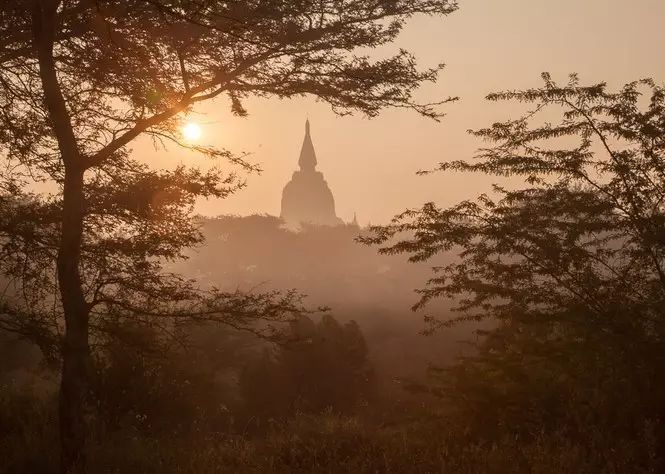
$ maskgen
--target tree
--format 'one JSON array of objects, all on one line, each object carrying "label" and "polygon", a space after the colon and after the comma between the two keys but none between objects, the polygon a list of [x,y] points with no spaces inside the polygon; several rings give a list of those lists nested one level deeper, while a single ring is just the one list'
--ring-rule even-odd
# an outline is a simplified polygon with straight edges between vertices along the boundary
[{"label": "tree", "polygon": [[273,354],[267,351],[245,369],[240,378],[240,387],[243,400],[248,409],[260,422],[272,417],[277,418],[298,412],[319,413],[331,408],[336,412],[349,413],[358,408],[359,403],[370,396],[373,388],[373,373],[367,358],[368,352],[364,337],[355,320],[342,325],[332,315],[325,315],[318,323],[304,316],[291,324],[290,341]]},{"label": "tree", "polygon": [[[473,133],[493,145],[478,152],[477,162],[458,161],[440,164],[439,170],[479,172],[493,175],[524,177],[524,186],[513,189],[495,186],[492,192],[443,210],[432,203],[397,216],[391,225],[373,228],[373,233],[361,239],[366,243],[382,245],[382,253],[407,253],[412,261],[426,261],[443,252],[456,254],[456,261],[440,268],[422,291],[418,308],[437,297],[455,300],[457,316],[446,321],[428,317],[431,331],[463,321],[492,321],[478,356],[467,359],[461,370],[446,373],[448,386],[467,387],[484,383],[483,390],[492,390],[487,406],[493,413],[498,405],[506,407],[505,395],[525,393],[535,376],[542,380],[531,388],[581,381],[588,387],[606,387],[601,396],[615,399],[614,408],[637,404],[645,416],[664,421],[665,388],[658,375],[662,367],[665,339],[665,89],[650,79],[631,83],[616,92],[609,92],[605,83],[582,87],[574,74],[567,85],[559,86],[546,74],[541,88],[492,94],[487,99],[516,101],[529,105],[531,110],[521,117]],[[507,409],[524,414],[528,407],[512,405]],[[533,403],[534,397],[528,395],[522,399]]]},{"label": "tree", "polygon": [[295,341],[279,354],[278,363],[284,370],[286,378],[286,386],[293,391],[289,397],[292,405],[290,409],[318,412],[331,408],[339,412],[348,413],[358,408],[358,403],[365,401],[371,394],[373,378],[372,370],[368,361],[368,351],[364,337],[357,323],[353,320],[342,325],[331,315],[325,315],[317,324],[304,317],[292,324],[292,330]]},{"label": "tree", "polygon": [[97,372],[94,382],[94,391],[99,408],[100,423],[97,429],[102,432],[130,427],[134,430],[153,436],[157,433],[170,433],[179,436],[190,436],[195,432],[218,432],[223,428],[229,428],[233,418],[233,406],[237,404],[236,375],[257,350],[269,342],[258,340],[251,335],[218,325],[209,324],[184,327],[193,343],[187,346],[177,345],[156,349],[160,331],[149,328],[131,328],[131,322],[122,326],[124,338],[111,337],[95,355]]},{"label": "tree", "polygon": [[457,8],[450,0],[381,1],[353,0],[302,1],[92,0],[19,0],[3,3],[0,13],[0,139],[4,164],[1,178],[2,200],[3,272],[17,282],[13,293],[2,304],[2,327],[32,337],[44,347],[61,347],[62,363],[60,414],[63,472],[83,470],[91,331],[106,331],[122,318],[143,319],[145,324],[160,324],[168,318],[204,318],[248,329],[252,320],[283,320],[295,307],[294,297],[231,295],[205,290],[163,271],[162,262],[180,257],[182,249],[201,240],[189,218],[193,201],[199,197],[224,197],[242,184],[232,173],[184,168],[159,172],[132,158],[128,146],[141,134],[161,143],[173,143],[252,172],[259,168],[226,151],[183,143],[178,131],[183,116],[201,102],[226,95],[233,113],[244,116],[243,98],[254,95],[286,98],[310,93],[331,105],[340,114],[359,111],[373,117],[384,107],[409,108],[434,119],[440,115],[437,104],[418,104],[411,94],[424,81],[434,81],[441,67],[420,71],[408,51],[375,61],[354,51],[393,43],[407,19],[416,14],[447,15]]}]

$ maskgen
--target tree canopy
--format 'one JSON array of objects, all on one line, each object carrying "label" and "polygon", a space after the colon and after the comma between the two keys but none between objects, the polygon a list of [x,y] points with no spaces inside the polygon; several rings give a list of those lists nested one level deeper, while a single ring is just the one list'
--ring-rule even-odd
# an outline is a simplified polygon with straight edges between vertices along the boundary
[{"label": "tree canopy", "polygon": [[[559,86],[546,75],[543,88],[492,94],[487,99],[519,101],[533,106],[531,112],[518,119],[500,123],[472,133],[494,145],[479,151],[476,162],[458,161],[442,163],[439,170],[480,172],[494,175],[523,177],[528,186],[516,189],[495,186],[492,192],[444,210],[432,203],[397,216],[392,225],[373,227],[374,234],[363,239],[366,243],[383,244],[404,231],[407,237],[382,248],[383,253],[407,253],[412,261],[425,261],[440,252],[459,251],[458,261],[435,270],[437,274],[421,292],[420,306],[437,297],[457,298],[460,320],[486,318],[570,318],[571,309],[577,308],[607,330],[616,330],[617,306],[627,309],[633,325],[651,329],[662,317],[662,304],[665,291],[663,234],[664,210],[665,90],[650,80],[631,83],[618,92],[609,92],[605,84],[581,86],[574,75],[566,86]],[[552,109],[561,111],[560,121],[551,123]]]}]

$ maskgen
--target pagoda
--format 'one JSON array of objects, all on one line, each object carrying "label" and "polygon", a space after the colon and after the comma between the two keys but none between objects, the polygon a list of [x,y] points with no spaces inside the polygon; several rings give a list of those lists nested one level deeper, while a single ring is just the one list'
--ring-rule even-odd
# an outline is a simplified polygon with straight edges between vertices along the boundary
[{"label": "pagoda", "polygon": [[291,180],[284,188],[282,196],[281,209],[281,218],[289,228],[300,228],[304,224],[320,226],[333,226],[342,225],[343,221],[336,216],[334,197],[322,173],[316,170],[317,158],[311,136],[310,123],[308,119],[305,128],[305,135],[298,163],[300,170],[295,171]]}]

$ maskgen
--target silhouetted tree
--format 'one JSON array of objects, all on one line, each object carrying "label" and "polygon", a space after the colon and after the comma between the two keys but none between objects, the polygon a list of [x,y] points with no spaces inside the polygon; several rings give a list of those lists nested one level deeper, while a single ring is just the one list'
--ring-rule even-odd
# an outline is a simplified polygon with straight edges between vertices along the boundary
[{"label": "silhouetted tree", "polygon": [[[412,56],[405,51],[377,62],[353,53],[355,49],[391,44],[408,18],[416,14],[446,15],[456,8],[449,0],[398,0],[387,2],[347,0],[284,2],[280,1],[96,0],[18,0],[3,3],[0,12],[0,139],[4,164],[1,182],[3,272],[20,280],[19,297],[2,302],[2,327],[35,337],[43,346],[61,345],[63,359],[60,412],[63,472],[80,470],[83,465],[91,330],[104,331],[109,320],[139,317],[158,325],[168,317],[200,317],[247,328],[251,318],[279,319],[293,307],[293,295],[276,302],[273,295],[258,299],[200,291],[195,285],[161,271],[161,261],[178,258],[183,248],[199,242],[199,236],[188,215],[196,197],[224,197],[239,186],[232,174],[183,168],[159,172],[131,158],[127,146],[140,135],[185,146],[215,159],[226,159],[250,171],[257,167],[223,150],[183,144],[178,133],[181,117],[200,102],[226,95],[233,113],[246,115],[242,100],[250,95],[289,97],[312,93],[343,114],[356,110],[373,116],[386,106],[409,108],[431,118],[439,115],[435,104],[417,104],[411,92],[424,81],[434,80],[440,67],[419,72]],[[49,192],[37,194],[31,183],[50,183]]]},{"label": "silhouetted tree", "polygon": [[245,370],[240,379],[241,394],[249,412],[263,418],[287,416],[299,411],[318,413],[329,408],[342,413],[352,412],[362,400],[371,396],[373,384],[373,374],[367,358],[367,349],[364,338],[357,324],[352,321],[341,326],[331,315],[326,315],[317,323],[304,316],[290,325],[292,342],[280,347],[276,355],[267,352]]},{"label": "silhouetted tree", "polygon": [[[412,261],[426,261],[444,251],[458,256],[454,262],[440,268],[421,293],[420,307],[434,298],[449,298],[456,302],[457,317],[445,321],[429,318],[432,330],[464,321],[490,320],[496,326],[482,342],[480,354],[452,372],[445,372],[446,395],[467,406],[475,402],[476,415],[498,420],[508,412],[522,417],[538,408],[554,420],[566,407],[551,401],[542,389],[560,387],[558,394],[597,407],[614,399],[613,407],[602,411],[610,421],[613,409],[630,407],[633,414],[641,410],[648,417],[663,419],[664,388],[659,376],[665,352],[665,89],[649,79],[629,84],[617,92],[609,92],[605,84],[582,86],[575,75],[562,87],[545,74],[543,88],[490,94],[488,100],[511,100],[531,105],[531,110],[521,117],[473,133],[493,144],[479,152],[475,162],[458,161],[440,164],[442,171],[467,171],[524,178],[527,186],[511,189],[495,186],[491,193],[444,210],[431,203],[398,216],[391,225],[373,228],[373,234],[361,239],[368,244],[385,244],[382,253],[407,253]],[[460,389],[475,392],[466,401]]]},{"label": "silhouetted tree", "polygon": [[251,334],[240,333],[231,329],[210,324],[188,327],[186,331],[193,342],[192,347],[173,346],[169,347],[160,347],[158,330],[144,327],[132,328],[131,323],[123,325],[124,338],[109,338],[103,348],[96,352],[96,374],[94,388],[100,408],[100,413],[103,423],[100,428],[112,430],[129,426],[151,435],[168,431],[183,436],[191,436],[194,431],[200,432],[228,428],[231,421],[231,410],[237,401],[236,374],[253,356],[260,344]]}]

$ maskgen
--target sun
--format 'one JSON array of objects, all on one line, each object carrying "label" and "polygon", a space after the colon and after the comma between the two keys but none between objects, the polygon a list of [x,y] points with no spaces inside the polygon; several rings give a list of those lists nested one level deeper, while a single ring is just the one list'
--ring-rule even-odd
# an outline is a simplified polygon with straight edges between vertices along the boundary
[{"label": "sun", "polygon": [[194,142],[200,139],[202,135],[202,131],[200,126],[196,123],[190,122],[183,127],[182,132],[183,136],[187,141]]}]

